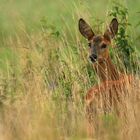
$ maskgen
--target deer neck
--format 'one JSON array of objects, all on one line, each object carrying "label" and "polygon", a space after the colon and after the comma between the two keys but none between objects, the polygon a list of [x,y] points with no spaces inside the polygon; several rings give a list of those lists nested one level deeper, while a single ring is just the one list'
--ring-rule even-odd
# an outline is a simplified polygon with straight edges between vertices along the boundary
[{"label": "deer neck", "polygon": [[112,81],[119,80],[120,76],[119,72],[115,67],[111,61],[110,56],[106,61],[102,62],[98,62],[98,64],[95,64],[94,67],[96,72],[99,77],[100,81],[104,81],[111,80]]}]

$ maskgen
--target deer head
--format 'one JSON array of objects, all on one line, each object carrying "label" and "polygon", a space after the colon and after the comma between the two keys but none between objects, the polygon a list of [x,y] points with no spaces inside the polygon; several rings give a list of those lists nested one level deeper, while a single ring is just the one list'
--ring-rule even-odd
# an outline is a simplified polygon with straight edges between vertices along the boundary
[{"label": "deer head", "polygon": [[109,49],[108,47],[111,43],[111,39],[113,39],[117,33],[118,29],[118,22],[116,18],[112,19],[112,20],[109,26],[103,35],[95,35],[95,34],[89,25],[81,18],[79,21],[79,30],[82,35],[87,39],[88,39],[90,51],[90,55],[89,57],[92,63],[99,62],[101,63],[107,60],[109,56]]}]

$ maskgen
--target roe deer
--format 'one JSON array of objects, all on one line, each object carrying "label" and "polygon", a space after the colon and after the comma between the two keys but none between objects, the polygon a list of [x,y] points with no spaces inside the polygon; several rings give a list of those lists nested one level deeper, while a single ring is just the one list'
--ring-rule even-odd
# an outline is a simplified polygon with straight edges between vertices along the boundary
[{"label": "roe deer", "polygon": [[97,114],[97,108],[102,110],[104,114],[105,113],[111,110],[115,110],[118,115],[118,107],[117,109],[118,104],[122,103],[121,100],[122,93],[120,92],[123,90],[127,90],[126,85],[130,84],[132,77],[128,75],[122,73],[118,71],[112,62],[109,53],[109,46],[111,45],[111,41],[115,36],[117,34],[118,28],[118,22],[116,18],[114,18],[105,32],[104,35],[95,35],[90,26],[82,19],[79,20],[79,30],[82,35],[87,39],[88,39],[90,51],[90,55],[89,57],[98,76],[100,80],[100,84],[97,85],[90,88],[86,95],[85,102],[86,100],[86,107],[88,119],[89,124],[90,123],[95,120],[94,119],[93,114]]}]

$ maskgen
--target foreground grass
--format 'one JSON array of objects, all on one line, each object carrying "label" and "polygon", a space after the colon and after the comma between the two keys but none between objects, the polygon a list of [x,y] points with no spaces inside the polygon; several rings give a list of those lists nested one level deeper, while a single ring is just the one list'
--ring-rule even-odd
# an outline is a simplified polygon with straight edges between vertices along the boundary
[{"label": "foreground grass", "polygon": [[[1,72],[0,85],[0,99],[1,103],[0,116],[0,137],[4,140],[43,140],[47,139],[51,140],[58,139],[58,140],[67,139],[74,140],[89,139],[87,132],[86,122],[87,123],[85,111],[84,98],[86,92],[96,81],[96,77],[94,76],[94,72],[91,65],[87,60],[87,49],[84,45],[84,43],[80,43],[78,35],[76,35],[77,38],[74,44],[71,44],[66,37],[56,38],[53,34],[51,36],[44,32],[39,34],[29,35],[24,31],[21,35],[14,38],[7,39],[7,44],[12,47],[10,51],[15,52],[13,57],[11,55],[11,61],[5,60],[6,65]],[[134,82],[128,89],[128,98],[124,98],[124,102],[127,106],[120,106],[120,110],[126,110],[127,116],[121,118],[117,118],[114,114],[109,114],[105,117],[102,113],[100,117],[98,133],[96,135],[97,139],[103,139],[107,140],[118,139],[138,139],[139,131],[139,118],[140,114],[139,109],[139,77],[136,72]]]},{"label": "foreground grass", "polygon": [[[56,140],[54,139],[61,140],[66,139],[75,140],[90,139],[87,133],[85,108],[84,99],[87,90],[96,83],[99,82],[94,73],[92,66],[88,60],[88,51],[86,43],[82,39],[77,29],[77,20],[81,15],[90,20],[90,14],[84,12],[86,8],[85,4],[89,4],[85,2],[84,5],[80,5],[81,9],[78,9],[78,3],[76,3],[75,9],[72,14],[70,11],[60,12],[67,14],[62,16],[61,21],[53,15],[60,9],[56,8],[56,12],[51,12],[52,15],[47,15],[54,19],[51,21],[59,21],[57,26],[50,24],[43,18],[40,20],[42,13],[35,18],[31,18],[32,23],[37,20],[39,23],[35,27],[37,27],[37,31],[33,32],[30,30],[35,29],[34,24],[29,24],[28,18],[32,16],[27,14],[29,11],[35,11],[36,7],[31,10],[29,7],[27,11],[21,10],[21,12],[25,13],[23,20],[17,23],[13,23],[18,31],[16,29],[13,36],[10,26],[5,31],[5,22],[1,27],[5,34],[1,34],[0,63],[0,139],[5,140]],[[120,111],[126,110],[127,114],[126,117],[118,118],[112,113],[105,116],[102,114],[99,115],[99,128],[95,138],[100,139],[109,140],[126,139],[135,140],[139,139],[139,134],[140,130],[139,121],[140,114],[139,107],[139,85],[139,71],[135,69],[135,75],[132,70],[131,74],[134,75],[134,81],[130,87],[128,87],[128,97],[123,99],[126,106],[120,106]],[[122,65],[122,60],[118,59],[118,55],[116,52],[114,57],[118,60],[118,64],[126,73],[126,68]],[[99,26],[102,27],[99,20],[93,17],[95,26],[97,31]],[[64,25],[66,15],[73,16],[72,20]],[[57,7],[59,5],[49,3],[49,7]],[[93,7],[99,6],[100,4],[96,3]],[[87,11],[92,10],[91,6]],[[17,2],[15,6],[21,4]],[[27,7],[26,2],[23,6]],[[42,0],[40,4],[45,2]],[[51,11],[51,8],[46,10]],[[106,15],[103,10],[103,15]],[[27,19],[25,18],[26,13],[27,15]],[[137,35],[140,33],[137,30]],[[134,39],[134,44],[137,44]],[[19,11],[14,13],[20,13]],[[30,1],[30,6],[32,2]]]}]

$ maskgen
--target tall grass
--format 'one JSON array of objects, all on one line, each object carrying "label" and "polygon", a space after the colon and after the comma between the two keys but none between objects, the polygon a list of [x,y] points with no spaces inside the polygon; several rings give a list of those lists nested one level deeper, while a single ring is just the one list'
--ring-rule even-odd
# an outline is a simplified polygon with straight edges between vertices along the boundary
[{"label": "tall grass", "polygon": [[[90,15],[90,9],[86,8],[86,4],[89,5],[86,1],[81,5],[79,1],[73,5],[75,9],[74,13],[67,13],[72,16],[71,24],[64,18],[68,16],[61,17],[63,22],[59,23],[60,27],[56,26],[47,19],[43,16],[39,16],[40,20],[36,26],[38,31],[32,32],[28,26],[24,19],[15,24],[18,29],[13,35],[6,30],[7,35],[1,35],[2,38],[0,52],[0,65],[1,63],[0,72],[0,139],[5,140],[62,140],[68,139],[73,140],[90,139],[87,133],[85,107],[84,98],[87,90],[95,84],[99,82],[97,77],[94,72],[92,65],[88,60],[88,51],[87,44],[79,34],[77,24],[78,18],[82,16],[88,20],[94,20],[95,30],[97,31],[102,28],[104,24],[101,19],[98,19]],[[121,105],[120,110],[127,110],[127,123],[124,124],[126,118],[122,117],[121,119],[116,117],[112,114],[105,115],[101,114],[100,117],[98,133],[96,135],[97,139],[113,140],[120,139],[137,140],[140,132],[139,119],[140,115],[139,108],[139,92],[140,85],[139,80],[138,70],[137,69],[134,75],[134,81],[131,86],[127,88],[128,96],[130,98],[125,98],[126,109]],[[126,68],[114,48],[113,52],[115,52],[114,63],[120,64],[121,68],[123,68],[124,73],[126,73]],[[85,13],[85,10],[89,12]],[[20,2],[15,4],[20,4]],[[25,11],[20,11],[24,13]],[[133,75],[133,70],[131,74]]]}]

